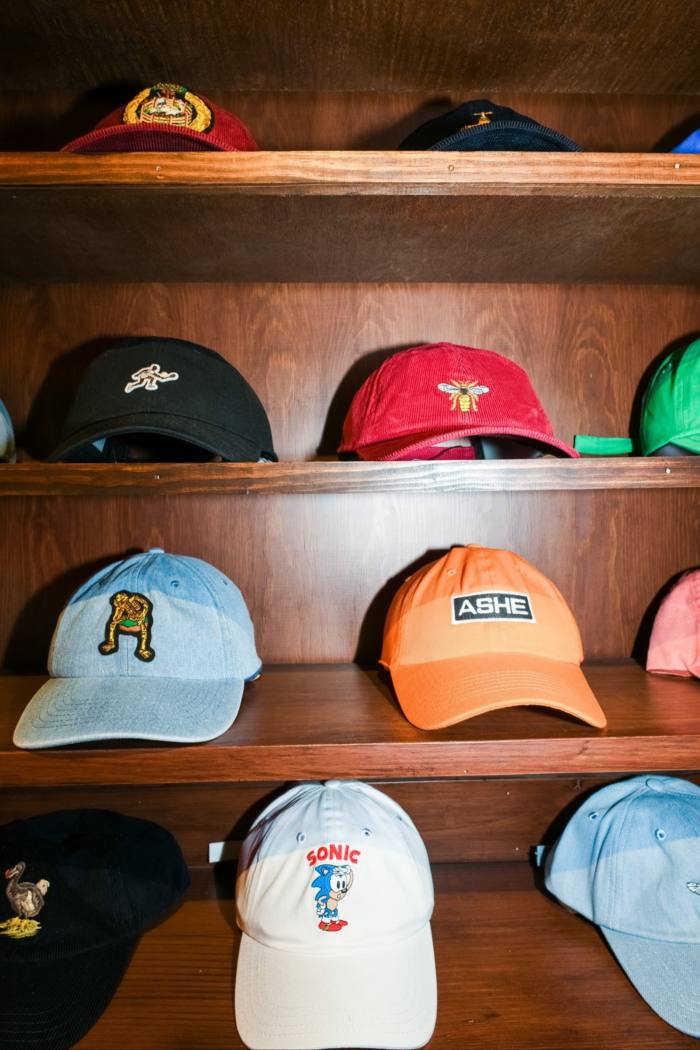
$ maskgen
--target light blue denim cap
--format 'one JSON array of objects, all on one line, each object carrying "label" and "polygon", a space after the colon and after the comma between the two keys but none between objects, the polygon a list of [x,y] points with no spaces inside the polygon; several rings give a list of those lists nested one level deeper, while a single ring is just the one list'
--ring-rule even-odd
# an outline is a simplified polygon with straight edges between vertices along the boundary
[{"label": "light blue denim cap", "polygon": [[4,404],[0,400],[0,460],[8,462],[14,462],[16,458],[15,440],[14,431],[11,418]]},{"label": "light blue denim cap", "polygon": [[643,775],[605,786],[593,794],[575,813],[546,860],[546,886],[561,902],[597,924],[630,980],[652,1009],[668,1023],[688,1035],[700,1036],[700,787],[679,778]]},{"label": "light blue denim cap", "polygon": [[198,558],[172,555],[155,548],[113,564],[97,573],[75,593],[59,618],[49,654],[50,679],[36,693],[21,716],[14,733],[14,744],[25,749],[42,748],[93,741],[125,738],[191,743],[214,739],[230,727],[239,711],[245,681],[258,676],[261,665],[255,646],[253,626],[241,592],[222,572]]}]

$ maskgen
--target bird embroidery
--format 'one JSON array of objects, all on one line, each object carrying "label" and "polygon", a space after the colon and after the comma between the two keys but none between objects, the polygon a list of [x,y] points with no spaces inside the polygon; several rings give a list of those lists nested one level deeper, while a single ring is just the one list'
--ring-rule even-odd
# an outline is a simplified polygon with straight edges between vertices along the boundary
[{"label": "bird embroidery", "polygon": [[49,881],[42,878],[36,884],[28,881],[22,882],[18,881],[26,869],[26,862],[20,861],[11,868],[5,871],[5,877],[9,880],[5,893],[16,916],[0,924],[0,934],[18,939],[35,935],[41,927],[35,919],[44,906],[46,894],[50,885]]}]

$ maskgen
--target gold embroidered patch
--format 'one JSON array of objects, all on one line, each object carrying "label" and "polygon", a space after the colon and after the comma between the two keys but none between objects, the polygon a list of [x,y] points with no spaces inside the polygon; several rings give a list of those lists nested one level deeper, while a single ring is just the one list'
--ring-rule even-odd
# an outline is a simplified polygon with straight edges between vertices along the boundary
[{"label": "gold embroidered patch", "polygon": [[479,119],[473,123],[463,125],[459,130],[465,130],[474,127],[490,124],[491,122],[489,118],[493,113],[493,111],[479,111],[472,115],[478,116]]},{"label": "gold embroidered patch", "polygon": [[36,884],[28,881],[19,881],[26,868],[25,862],[21,861],[5,872],[5,877],[9,880],[6,889],[6,896],[16,916],[0,923],[0,935],[18,939],[34,936],[42,926],[34,920],[44,906],[46,894],[50,885],[48,880],[40,879]]},{"label": "gold embroidered patch", "polygon": [[184,86],[166,83],[159,83],[145,89],[133,98],[124,108],[122,120],[127,124],[159,124],[176,127],[185,127],[198,132],[208,132],[214,124],[214,116],[209,106],[198,96],[189,91]]},{"label": "gold embroidered patch", "polygon": [[155,658],[155,651],[151,648],[152,602],[142,594],[131,592],[118,592],[110,597],[112,612],[105,627],[105,640],[97,646],[101,655],[109,655],[118,651],[120,633],[136,635],[138,639],[135,657],[147,663]]},{"label": "gold embroidered patch", "polygon": [[489,387],[478,384],[477,380],[453,379],[448,383],[438,383],[438,390],[450,394],[451,408],[452,412],[458,408],[462,412],[466,413],[471,411],[478,412],[478,398],[491,391]]}]

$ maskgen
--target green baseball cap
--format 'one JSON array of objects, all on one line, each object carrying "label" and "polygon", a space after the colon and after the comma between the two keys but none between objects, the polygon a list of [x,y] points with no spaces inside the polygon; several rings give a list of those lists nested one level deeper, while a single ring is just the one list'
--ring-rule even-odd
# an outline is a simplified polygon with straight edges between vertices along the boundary
[{"label": "green baseball cap", "polygon": [[592,455],[621,455],[637,452],[648,456],[668,444],[674,444],[692,453],[700,454],[700,339],[696,339],[685,348],[673,351],[662,362],[647,387],[642,404],[639,441],[627,438],[577,435],[574,441],[574,448],[581,453]]}]

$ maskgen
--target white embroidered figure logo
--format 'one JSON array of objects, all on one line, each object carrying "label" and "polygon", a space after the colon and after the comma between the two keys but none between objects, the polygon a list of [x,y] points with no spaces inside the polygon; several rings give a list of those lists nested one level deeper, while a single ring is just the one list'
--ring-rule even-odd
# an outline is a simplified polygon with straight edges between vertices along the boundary
[{"label": "white embroidered figure logo", "polygon": [[157,384],[167,382],[179,380],[179,374],[176,372],[164,372],[160,370],[160,364],[153,363],[142,368],[132,374],[132,381],[127,383],[124,389],[127,394],[137,389],[142,388],[151,391],[157,391]]},{"label": "white embroidered figure logo", "polygon": [[700,883],[692,881],[693,882],[687,882],[686,885],[689,890],[694,893],[700,895]]}]

